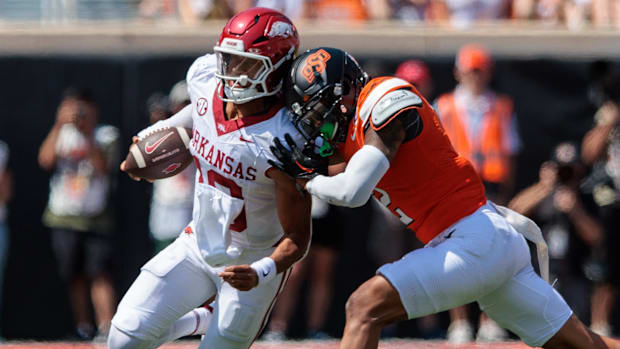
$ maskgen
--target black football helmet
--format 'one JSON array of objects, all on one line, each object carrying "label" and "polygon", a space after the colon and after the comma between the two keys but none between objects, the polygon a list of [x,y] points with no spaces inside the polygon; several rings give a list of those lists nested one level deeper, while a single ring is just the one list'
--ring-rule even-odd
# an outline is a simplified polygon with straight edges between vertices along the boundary
[{"label": "black football helmet", "polygon": [[307,51],[300,55],[293,63],[289,73],[285,78],[284,89],[286,104],[293,114],[293,123],[306,140],[306,149],[313,148],[314,153],[324,157],[332,155],[334,151],[335,143],[345,141],[349,122],[355,114],[357,98],[361,90],[368,80],[368,76],[353,57],[343,50],[325,47],[319,47]]}]

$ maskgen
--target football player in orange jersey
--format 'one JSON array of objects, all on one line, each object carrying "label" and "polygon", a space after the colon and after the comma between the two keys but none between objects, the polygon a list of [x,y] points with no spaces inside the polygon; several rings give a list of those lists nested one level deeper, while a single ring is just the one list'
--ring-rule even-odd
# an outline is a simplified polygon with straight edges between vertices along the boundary
[{"label": "football player in orange jersey", "polygon": [[[317,47],[302,54],[294,62],[283,89],[287,94],[287,104],[294,114],[293,122],[306,139],[306,147],[301,149],[286,135],[286,147],[276,137],[272,150],[281,163],[271,163],[296,179],[299,187],[333,204],[353,207],[362,205],[373,195],[388,208],[426,244],[425,248],[411,251],[398,261],[384,265],[351,295],[346,306],[346,324],[340,348],[377,348],[382,327],[392,323],[442,311],[474,301],[501,326],[514,332],[528,345],[547,348],[620,348],[618,341],[592,333],[575,315],[559,294],[534,271],[524,235],[545,247],[538,228],[531,220],[486,200],[482,183],[471,164],[455,152],[434,111],[413,86],[401,79],[388,76],[369,80],[352,56],[339,49]],[[320,157],[329,158],[331,176],[319,175]],[[544,278],[549,273],[544,263],[541,269]]]}]

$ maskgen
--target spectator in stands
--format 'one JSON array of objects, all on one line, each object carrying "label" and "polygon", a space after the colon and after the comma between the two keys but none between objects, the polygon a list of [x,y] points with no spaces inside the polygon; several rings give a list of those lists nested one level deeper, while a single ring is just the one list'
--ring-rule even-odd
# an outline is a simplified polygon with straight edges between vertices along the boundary
[{"label": "spectator in stands", "polygon": [[618,82],[617,73],[608,61],[595,61],[591,67],[591,82],[588,93],[591,104],[595,107],[594,126],[587,133],[582,142],[582,159],[586,165],[592,166],[592,173],[584,183],[584,187],[592,192],[593,198],[599,209],[601,219],[604,229],[604,246],[607,248],[599,252],[604,256],[598,260],[600,265],[604,265],[598,278],[598,283],[593,292],[591,315],[591,329],[600,334],[610,334],[612,330],[610,324],[611,313],[615,300],[617,287],[620,280],[620,257],[615,248],[620,242],[617,232],[620,221],[620,203],[618,199],[620,192],[620,112],[618,102],[617,86]]},{"label": "spectator in stands", "polygon": [[183,24],[190,25],[196,25],[205,20],[210,20],[225,19],[253,6],[256,0],[155,0],[142,0],[138,6],[140,17],[144,19],[174,19],[178,18]]},{"label": "spectator in stands", "polygon": [[306,6],[307,0],[256,0],[255,7],[262,7],[271,8],[279,11],[283,13],[292,20],[296,20],[302,18],[305,14],[306,10]]},{"label": "spectator in stands", "polygon": [[548,25],[554,25],[565,24],[569,29],[578,30],[583,28],[587,23],[588,18],[591,12],[595,22],[605,23],[608,15],[607,13],[599,15],[594,9],[592,4],[607,2],[608,0],[572,0],[514,0],[512,4],[512,16],[514,19],[527,20],[535,20],[540,21]]},{"label": "spectator in stands", "polygon": [[[436,102],[435,108],[456,151],[468,159],[479,173],[484,183],[487,197],[496,203],[503,205],[507,203],[512,194],[514,187],[515,156],[520,146],[513,109],[513,102],[511,98],[497,93],[490,88],[493,66],[491,57],[485,48],[475,44],[467,44],[459,50],[455,65],[455,76],[458,83],[454,91],[441,95]],[[469,315],[465,306],[450,311],[452,321],[448,333],[449,340],[456,342],[466,342],[472,340],[473,332],[467,319]],[[480,320],[480,327],[477,336],[479,340],[500,340],[506,337],[506,332],[483,315]]]},{"label": "spectator in stands", "polygon": [[364,21],[368,19],[367,9],[363,0],[306,0],[306,6],[304,10],[304,17],[312,19],[321,20],[340,21],[344,20],[349,21]]},{"label": "spectator in stands", "polygon": [[432,0],[368,0],[367,2],[369,17],[374,20],[387,20],[392,19],[401,20],[407,22],[422,22],[428,19],[430,7],[433,2]]},{"label": "spectator in stands", "polygon": [[226,19],[252,6],[253,0],[241,0],[237,1],[229,0],[178,0],[178,11],[182,23],[190,25],[195,25],[204,20],[213,19]]},{"label": "spectator in stands", "polygon": [[[9,251],[9,234],[7,217],[8,219],[8,208],[7,206],[12,196],[13,190],[13,182],[12,175],[8,167],[9,151],[8,145],[4,142],[0,140],[0,315],[2,311],[2,294],[4,283],[4,273]],[[0,344],[2,341],[2,324],[0,318]]]},{"label": "spectator in stands", "polygon": [[597,216],[597,208],[591,192],[584,191],[580,184],[586,171],[579,157],[579,145],[569,142],[564,142],[556,146],[550,161],[543,163],[539,172],[539,181],[516,195],[509,205],[512,209],[522,214],[530,216],[540,227],[547,242],[550,261],[550,280],[558,279],[556,287],[573,310],[579,316],[587,316],[590,305],[588,300],[591,284],[586,275],[591,257],[600,247],[603,240],[603,226]]},{"label": "spectator in stands", "polygon": [[586,26],[589,15],[592,8],[592,0],[565,0],[563,6],[563,12],[566,24],[567,27],[572,30],[581,30]]},{"label": "spectator in stands", "polygon": [[396,69],[395,76],[404,80],[414,85],[426,100],[430,99],[433,91],[433,82],[428,68],[425,63],[419,60],[415,60],[407,60],[401,63]]},{"label": "spectator in stands", "polygon": [[444,0],[445,6],[446,6],[450,17],[450,21],[452,25],[458,28],[468,27],[477,22],[484,21],[490,21],[502,19],[509,17],[511,2],[510,0]]},{"label": "spectator in stands", "polygon": [[450,23],[458,27],[466,27],[471,25],[478,21],[487,21],[507,18],[510,10],[510,0],[453,0],[367,0],[366,3],[368,8],[369,18],[377,20],[385,20],[389,19],[398,20],[406,22],[425,22]]},{"label": "spectator in stands", "polygon": [[[56,115],[56,121],[40,148],[38,161],[41,167],[51,171],[49,202],[43,216],[44,224],[51,229],[53,250],[57,261],[60,275],[67,284],[76,327],[76,335],[82,339],[91,339],[96,333],[102,341],[108,332],[116,303],[114,290],[109,271],[112,254],[112,236],[114,221],[110,205],[110,197],[113,181],[111,174],[115,172],[118,165],[118,130],[111,126],[98,125],[98,108],[88,90],[70,87],[64,93]],[[91,323],[89,295],[95,310],[96,330]]]},{"label": "spectator in stands", "polygon": [[480,174],[485,185],[487,197],[499,204],[506,204],[514,191],[515,156],[521,146],[511,97],[494,92],[490,87],[493,71],[491,56],[484,47],[469,43],[458,51],[455,67],[455,76],[458,83],[454,91],[441,95],[436,102],[436,109],[444,127],[457,151],[471,161]]},{"label": "spectator in stands", "polygon": [[154,19],[159,20],[169,18],[175,18],[177,14],[176,8],[174,0],[141,0],[138,6],[138,13],[140,18],[149,20]]},{"label": "spectator in stands", "polygon": [[[173,177],[155,181],[153,185],[153,193],[150,210],[149,224],[151,236],[155,242],[155,255],[171,243],[185,227],[192,217],[194,185],[196,167],[191,163],[184,171]],[[175,114],[191,102],[185,81],[180,81],[173,86],[167,98],[163,99],[157,95],[149,99],[150,124],[169,117]]]},{"label": "spectator in stands", "polygon": [[[611,28],[620,29],[620,0],[591,0],[592,21],[594,26],[598,28]],[[581,0],[587,2],[587,0]]]}]

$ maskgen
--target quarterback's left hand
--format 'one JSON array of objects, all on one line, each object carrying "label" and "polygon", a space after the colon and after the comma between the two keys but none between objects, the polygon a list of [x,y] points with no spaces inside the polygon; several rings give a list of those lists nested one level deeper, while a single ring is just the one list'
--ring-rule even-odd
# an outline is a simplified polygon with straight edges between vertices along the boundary
[{"label": "quarterback's left hand", "polygon": [[310,179],[320,174],[325,174],[327,171],[327,158],[317,158],[306,155],[303,151],[298,148],[289,133],[285,134],[285,138],[288,148],[281,143],[280,139],[276,137],[274,140],[274,145],[270,147],[271,152],[277,157],[280,163],[277,163],[271,160],[268,160],[269,164],[279,169],[295,179]]},{"label": "quarterback's left hand", "polygon": [[226,267],[224,271],[218,274],[223,280],[229,283],[232,287],[241,291],[248,291],[257,286],[258,284],[258,276],[255,270],[246,264],[247,265],[239,265]]}]

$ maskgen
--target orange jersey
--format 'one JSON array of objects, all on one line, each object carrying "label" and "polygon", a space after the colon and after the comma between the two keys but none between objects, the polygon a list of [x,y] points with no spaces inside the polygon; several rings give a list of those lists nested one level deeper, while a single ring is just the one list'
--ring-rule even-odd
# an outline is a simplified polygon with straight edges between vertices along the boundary
[{"label": "orange jersey", "polygon": [[[422,121],[423,129],[417,137],[402,143],[386,174],[381,179],[374,191],[375,197],[412,230],[416,232],[417,238],[426,244],[441,232],[462,218],[474,212],[486,202],[483,185],[478,175],[471,164],[454,150],[435,112],[426,100],[422,98],[422,107],[415,107]],[[377,129],[370,119],[374,105],[389,92],[399,89],[407,89],[420,96],[415,87],[403,80],[391,77],[381,77],[372,80],[366,85],[359,96],[355,118],[350,124],[344,149],[345,160],[348,161],[365,143],[365,130],[369,127]]]}]

